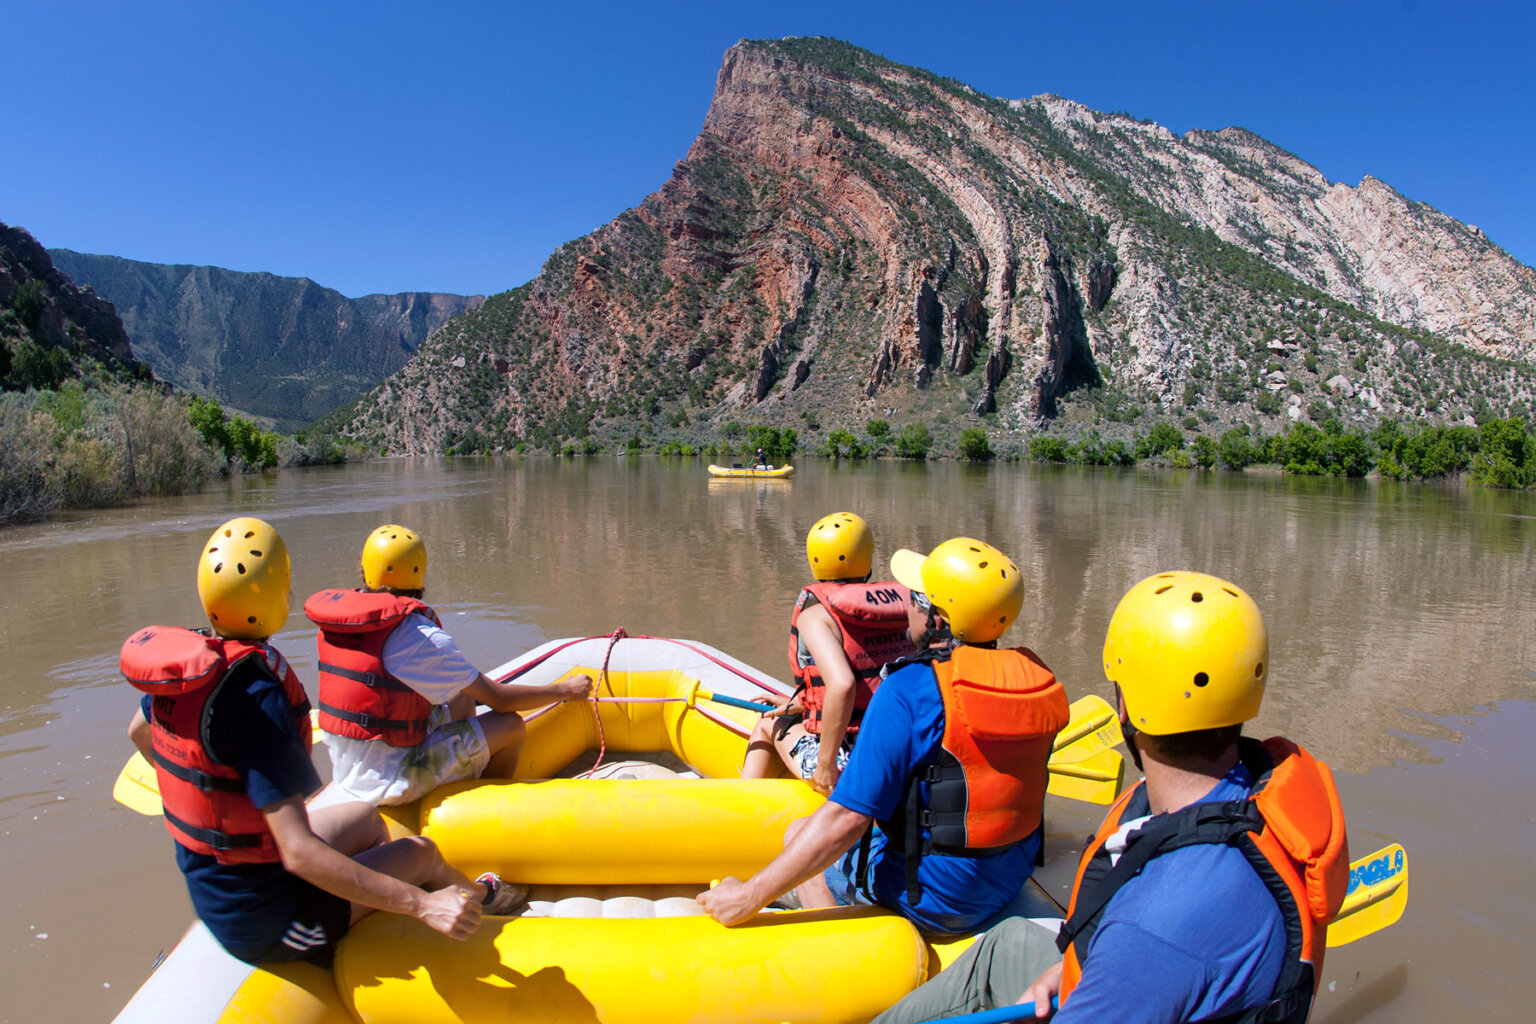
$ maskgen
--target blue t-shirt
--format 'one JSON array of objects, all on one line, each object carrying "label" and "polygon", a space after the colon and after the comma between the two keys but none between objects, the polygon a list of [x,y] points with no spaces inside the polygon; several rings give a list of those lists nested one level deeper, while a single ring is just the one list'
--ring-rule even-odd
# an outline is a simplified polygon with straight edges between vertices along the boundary
[{"label": "blue t-shirt", "polygon": [[[293,796],[309,796],[321,785],[282,686],[255,658],[235,667],[214,697],[209,722],[211,754],[235,768],[258,809]],[[266,951],[280,938],[311,886],[279,864],[220,864],[213,856],[196,853],[176,842],[177,862],[184,874],[195,912],[224,947],[237,956]],[[146,695],[141,706],[149,718],[152,698]]]},{"label": "blue t-shirt", "polygon": [[[1234,847],[1203,844],[1180,849],[1155,857],[1114,895],[1088,945],[1081,982],[1054,1020],[1062,1024],[1111,1020],[1155,1024],[1174,1024],[1232,1013],[1268,1000],[1279,978],[1285,955],[1285,927],[1278,904],[1243,853]],[[1249,770],[1239,762],[1199,803],[1248,798],[1253,784]]]},{"label": "blue t-shirt", "polygon": [[[933,669],[920,663],[902,668],[884,680],[864,713],[856,745],[829,800],[851,810],[886,823],[895,815],[905,797],[907,782],[913,771],[934,761],[944,731],[944,708]],[[907,902],[904,855],[890,848],[885,836],[877,834],[870,851],[875,897],[882,904],[903,914],[925,931],[940,934],[970,933],[986,926],[1005,908],[1028,880],[1040,842],[1038,834],[1003,851],[986,856],[924,855],[918,867],[921,896],[915,907]]]}]

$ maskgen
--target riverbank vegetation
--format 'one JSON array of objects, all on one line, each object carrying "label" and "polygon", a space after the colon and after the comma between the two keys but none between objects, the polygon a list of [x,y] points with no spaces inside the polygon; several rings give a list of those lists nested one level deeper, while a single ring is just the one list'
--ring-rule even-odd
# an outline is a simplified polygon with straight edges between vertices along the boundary
[{"label": "riverbank vegetation", "polygon": [[73,379],[56,382],[56,387],[0,393],[0,526],[39,519],[63,510],[118,505],[141,497],[173,495],[196,490],[211,477],[287,465],[343,461],[347,453],[328,438],[311,440],[263,431],[255,422],[228,414],[212,400],[188,397],[155,383],[114,381],[98,384]]},{"label": "riverbank vegetation", "polygon": [[[1267,435],[1241,424],[1214,436],[1165,420],[1129,437],[1105,437],[1092,427],[1075,434],[1041,431],[1023,443],[997,449],[983,426],[961,429],[952,449],[941,448],[928,424],[917,422],[896,427],[884,419],[869,420],[862,433],[843,428],[828,431],[823,442],[805,452],[814,457],[855,460],[890,457],[918,460],[950,456],[969,462],[1003,461],[1108,466],[1150,465],[1232,471],[1268,464],[1290,475],[1364,477],[1373,473],[1384,479],[1423,480],[1463,477],[1500,489],[1536,487],[1536,439],[1523,417],[1489,418],[1476,426],[1386,422],[1368,431],[1327,417],[1317,424],[1300,420],[1281,432]],[[618,447],[624,453],[723,458],[749,457],[761,446],[774,464],[786,463],[800,448],[796,430],[732,422],[725,425],[714,440],[671,438],[661,442],[637,433]],[[589,435],[554,452],[569,456],[601,454],[606,447]]]}]

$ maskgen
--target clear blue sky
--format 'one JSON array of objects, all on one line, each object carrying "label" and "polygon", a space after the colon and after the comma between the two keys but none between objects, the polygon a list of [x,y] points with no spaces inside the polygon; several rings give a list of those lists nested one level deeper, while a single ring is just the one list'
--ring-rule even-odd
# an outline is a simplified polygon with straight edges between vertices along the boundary
[{"label": "clear blue sky", "polygon": [[1536,264],[1536,4],[1481,2],[1132,2],[811,3],[789,0],[750,5],[723,0],[666,4],[592,3],[96,2],[6,0],[0,10],[5,82],[0,99],[0,221],[29,228],[44,245],[167,263],[195,263],[308,277],[350,295],[409,290],[492,293],[526,282],[556,245],[594,229],[660,186],[701,127],[723,51],[738,39],[827,34],[1008,98],[1052,92],[1102,110],[1123,110],[1177,130],[1246,126],[1352,186],[1366,173],[1483,230],[1519,260]]}]

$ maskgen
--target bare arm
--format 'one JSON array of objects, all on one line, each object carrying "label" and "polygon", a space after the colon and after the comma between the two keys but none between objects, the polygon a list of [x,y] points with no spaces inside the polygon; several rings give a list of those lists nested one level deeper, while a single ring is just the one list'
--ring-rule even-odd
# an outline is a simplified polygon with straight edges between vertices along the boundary
[{"label": "bare arm", "polygon": [[593,684],[591,677],[584,674],[568,677],[543,686],[528,686],[498,683],[482,674],[462,692],[497,712],[513,712],[529,710],[571,699],[583,699],[590,694]]},{"label": "bare arm", "polygon": [[128,737],[139,752],[150,764],[154,763],[151,733],[151,727],[144,715],[142,707],[136,710],[127,730]]},{"label": "bare arm", "polygon": [[698,895],[699,904],[722,924],[735,925],[749,919],[774,899],[830,866],[859,838],[871,822],[871,818],[829,801],[814,812],[787,846],[769,865],[745,882],[732,877],[725,878],[714,888]]},{"label": "bare arm", "polygon": [[818,755],[818,768],[812,783],[823,793],[829,792],[840,774],[835,756],[846,735],[855,703],[855,677],[843,648],[841,635],[835,623],[823,606],[817,605],[803,611],[798,625],[800,636],[817,667],[825,687]]},{"label": "bare arm", "polygon": [[302,797],[294,796],[261,808],[278,846],[284,867],[317,887],[358,905],[412,916],[445,935],[462,940],[474,932],[480,923],[481,909],[480,894],[459,886],[450,886],[431,892],[369,868],[329,846],[312,832]]}]

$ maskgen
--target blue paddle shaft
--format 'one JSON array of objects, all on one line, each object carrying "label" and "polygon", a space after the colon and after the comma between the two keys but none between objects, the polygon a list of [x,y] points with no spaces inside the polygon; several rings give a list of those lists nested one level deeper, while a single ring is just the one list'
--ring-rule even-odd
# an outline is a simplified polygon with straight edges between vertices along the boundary
[{"label": "blue paddle shaft", "polygon": [[[1002,1024],[1015,1021],[1033,1020],[1035,1013],[1035,1003],[1028,1002],[946,1018],[939,1021],[928,1022],[928,1024]],[[1053,997],[1052,1002],[1053,1009],[1058,1005],[1057,1000]]]},{"label": "blue paddle shaft", "polygon": [[761,713],[771,710],[773,706],[738,698],[713,694],[706,695],[701,693],[700,696],[710,701]]}]

